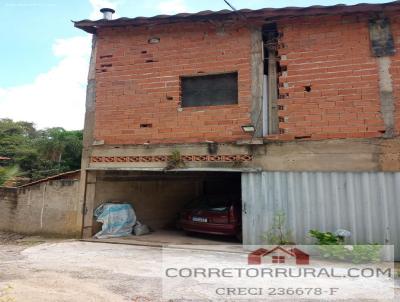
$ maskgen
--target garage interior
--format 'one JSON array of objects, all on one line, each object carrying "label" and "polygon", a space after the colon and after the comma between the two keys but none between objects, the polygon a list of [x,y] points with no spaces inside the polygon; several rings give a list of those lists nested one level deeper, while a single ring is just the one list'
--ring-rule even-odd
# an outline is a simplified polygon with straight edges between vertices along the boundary
[{"label": "garage interior", "polygon": [[[185,171],[160,171],[156,172],[150,171],[106,171],[97,171],[94,208],[105,202],[129,202],[133,207],[138,221],[149,226],[152,232],[146,235],[92,240],[105,242],[159,246],[169,244],[195,244],[199,245],[222,244],[240,244],[239,240],[231,236],[192,233],[188,234],[178,227],[179,214],[188,203],[204,195],[229,195],[241,200],[241,173],[237,172]],[[94,222],[93,235],[102,229],[100,223]]]}]

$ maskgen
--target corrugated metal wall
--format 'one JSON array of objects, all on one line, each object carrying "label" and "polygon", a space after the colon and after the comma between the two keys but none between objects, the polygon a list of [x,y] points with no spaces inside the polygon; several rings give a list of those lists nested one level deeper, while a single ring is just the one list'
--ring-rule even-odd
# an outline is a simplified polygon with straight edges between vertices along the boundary
[{"label": "corrugated metal wall", "polygon": [[400,259],[400,173],[366,172],[263,172],[256,173],[242,173],[243,221],[243,236],[245,244],[263,244],[261,237],[270,227],[275,212],[282,211],[286,213],[288,227],[292,230],[293,238],[297,244],[309,244],[313,242],[307,235],[309,229],[316,229],[324,231],[334,231],[339,228],[348,229],[352,234],[351,239],[352,243],[370,243],[395,244],[396,259]]}]

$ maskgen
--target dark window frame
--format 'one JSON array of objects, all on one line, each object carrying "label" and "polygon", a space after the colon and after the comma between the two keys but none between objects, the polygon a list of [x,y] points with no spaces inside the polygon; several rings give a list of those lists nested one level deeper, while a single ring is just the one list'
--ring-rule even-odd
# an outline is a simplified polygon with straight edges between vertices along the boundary
[{"label": "dark window frame", "polygon": [[[228,71],[230,72],[213,73],[190,75],[186,75],[180,76],[180,103],[182,108],[215,106],[238,105],[239,103],[239,75],[238,71]],[[216,83],[217,79],[221,79],[221,83]],[[197,91],[195,87],[192,87],[197,85],[200,87]],[[217,85],[227,88],[225,90]],[[206,86],[211,88],[209,90],[205,88]],[[224,81],[227,85],[223,85]]]},{"label": "dark window frame", "polygon": [[273,257],[272,255],[272,263],[285,263],[285,256],[281,256],[277,255],[279,256],[274,255]]}]

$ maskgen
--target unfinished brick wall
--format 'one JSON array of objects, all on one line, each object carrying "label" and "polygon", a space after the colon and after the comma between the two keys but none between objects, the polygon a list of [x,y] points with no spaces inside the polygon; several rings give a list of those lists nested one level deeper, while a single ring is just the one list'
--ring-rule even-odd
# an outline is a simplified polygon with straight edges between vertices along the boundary
[{"label": "unfinished brick wall", "polygon": [[[250,123],[251,82],[250,84],[251,67],[250,62],[251,38],[249,30],[242,25],[227,25],[223,27],[207,22],[160,25],[152,27],[106,28],[98,31],[98,46],[96,66],[96,101],[95,138],[109,144],[177,143],[182,142],[203,142],[207,140],[219,142],[228,142],[250,137],[243,132],[240,126]],[[210,73],[232,72],[238,71],[239,103],[234,105],[210,106],[186,108],[180,108],[180,76]],[[153,37],[159,38],[160,42],[152,45],[147,41]]]},{"label": "unfinished brick wall", "polygon": [[[279,78],[280,86],[279,92],[281,97],[279,101],[281,121],[279,125],[282,134],[271,138],[289,139],[298,138],[322,139],[329,138],[380,137],[385,129],[380,111],[377,60],[371,53],[369,44],[368,19],[367,15],[346,15],[344,16],[316,17],[306,17],[283,21],[278,23],[279,31],[283,34],[279,51],[281,67],[285,70]],[[400,79],[397,75],[397,84]]]},{"label": "unfinished brick wall", "polygon": [[[191,143],[208,141],[231,142],[252,137],[242,131],[241,126],[251,123],[251,36],[249,27],[242,24],[219,25],[206,22],[187,23],[134,27],[105,28],[98,31],[98,46],[96,68],[96,103],[95,138],[108,144],[179,143]],[[282,70],[279,79],[279,98],[280,134],[267,136],[271,139],[289,140],[298,138],[312,139],[380,137],[386,132],[380,106],[378,65],[376,57],[371,55],[367,14],[348,15],[301,17],[278,21],[278,29],[281,34],[278,53]],[[180,76],[220,73],[238,71],[239,105],[230,105],[181,108]],[[400,53],[390,59],[395,102],[396,134],[400,131]],[[394,14],[390,16],[397,50],[400,43],[400,18]],[[147,41],[153,37],[160,38],[160,43],[151,44]]]}]

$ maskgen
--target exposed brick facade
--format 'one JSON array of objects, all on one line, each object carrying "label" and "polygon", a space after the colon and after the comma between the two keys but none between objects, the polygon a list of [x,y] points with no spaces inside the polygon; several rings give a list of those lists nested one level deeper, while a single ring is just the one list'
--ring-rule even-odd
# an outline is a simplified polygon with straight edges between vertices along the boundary
[{"label": "exposed brick facade", "polygon": [[[105,29],[98,32],[98,42],[96,84],[96,109],[95,138],[104,140],[108,144],[176,143],[181,142],[203,142],[207,140],[220,142],[237,140],[250,137],[242,131],[241,126],[250,122],[250,104],[251,98],[250,75],[251,71],[250,58],[251,44],[249,30],[245,27],[238,25],[219,28],[207,22],[203,23],[163,25],[152,28],[135,28]],[[238,71],[239,104],[218,106],[184,108],[180,112],[180,75],[198,75],[204,73],[217,73]],[[149,44],[148,39],[152,37],[160,37],[160,44]],[[150,124],[153,126],[141,128],[140,124]]]},{"label": "exposed brick facade", "polygon": [[[208,141],[231,142],[252,137],[242,131],[241,126],[251,122],[251,36],[250,27],[239,23],[221,26],[206,22],[180,23],[152,27],[108,28],[98,30],[98,45],[96,71],[96,101],[95,138],[108,144],[179,143],[191,143]],[[386,129],[380,111],[379,82],[377,59],[371,55],[368,25],[368,17],[365,13],[348,15],[303,17],[278,21],[278,30],[281,34],[279,51],[280,65],[286,70],[279,76],[280,134],[267,136],[271,139],[289,140],[298,138],[315,139],[381,137]],[[239,71],[239,105],[210,106],[180,109],[180,76],[207,73]],[[396,103],[396,134],[400,128],[400,56],[398,52],[392,59],[391,71]],[[400,18],[392,16],[392,28],[397,50],[400,43]],[[160,44],[147,43],[150,37],[160,37]],[[140,124],[151,124],[151,127],[141,127]],[[312,89],[308,92],[304,90],[307,85]]]},{"label": "exposed brick facade", "polygon": [[[350,16],[312,17],[295,19],[290,21],[282,22],[280,30],[283,34],[281,41],[285,47],[279,49],[280,56],[286,56],[287,60],[281,60],[280,64],[287,67],[287,74],[280,77],[280,83],[287,83],[288,88],[280,88],[280,95],[288,94],[285,99],[280,99],[278,103],[284,107],[279,114],[285,119],[280,124],[280,128],[284,130],[286,138],[309,136],[313,139],[363,137],[379,137],[385,129],[380,110],[377,58],[371,55],[368,25],[368,17],[364,15],[352,15]],[[307,92],[305,86],[310,86],[311,91]]]}]

